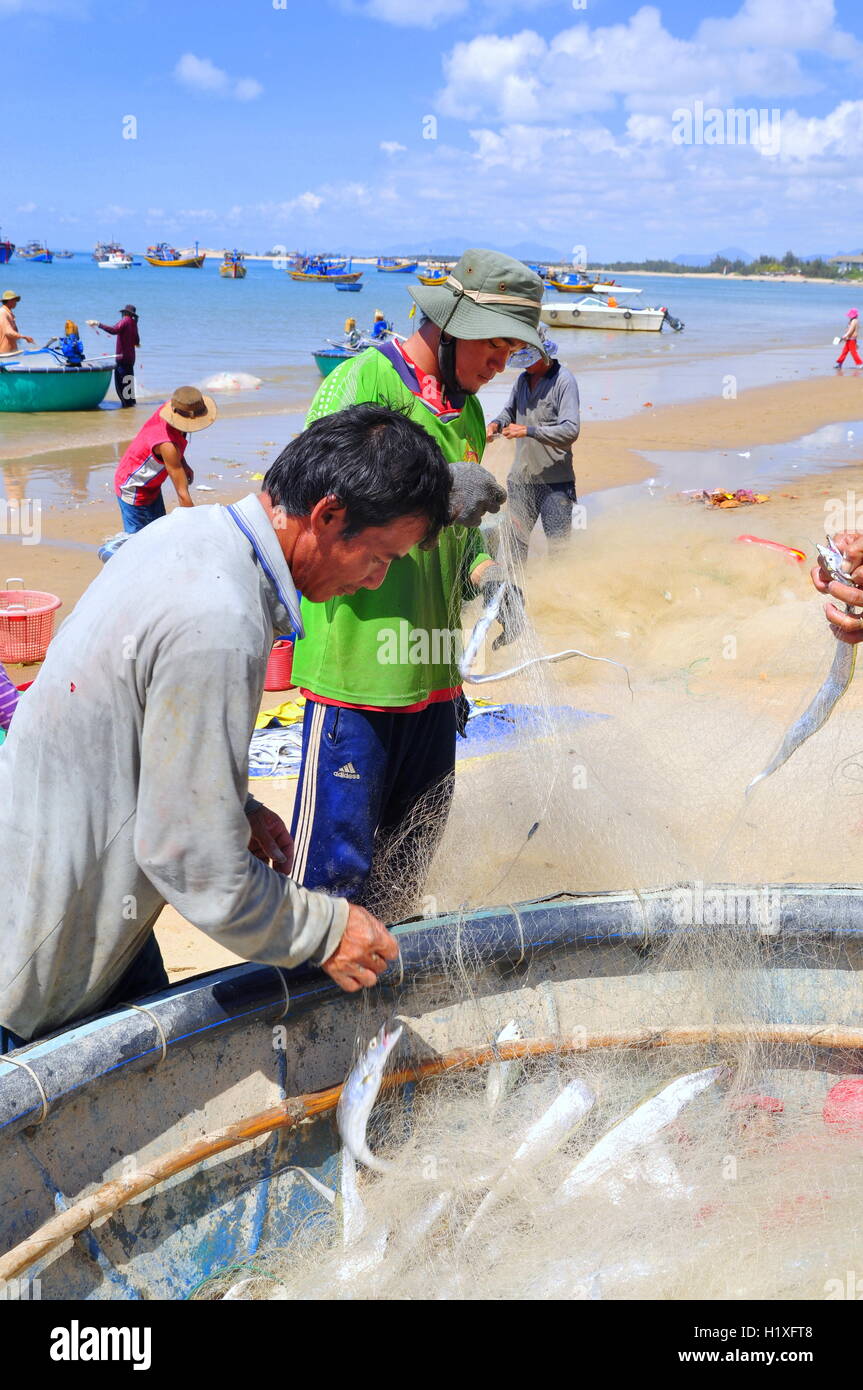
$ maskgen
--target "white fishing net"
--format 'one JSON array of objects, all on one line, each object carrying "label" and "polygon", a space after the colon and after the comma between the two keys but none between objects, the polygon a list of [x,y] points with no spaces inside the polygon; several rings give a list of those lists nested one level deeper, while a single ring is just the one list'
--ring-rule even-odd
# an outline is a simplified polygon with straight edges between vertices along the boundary
[{"label": "white fishing net", "polygon": [[[259,1276],[236,1297],[315,1298],[842,1298],[848,1271],[862,1271],[860,1051],[821,1046],[818,1030],[863,1025],[854,945],[775,931],[776,892],[797,883],[854,884],[863,832],[863,687],[852,686],[822,730],[746,800],[744,792],[828,672],[834,644],[805,569],[761,547],[733,543],[741,522],[656,503],[602,517],[560,554],[533,558],[521,576],[503,538],[502,560],[526,588],[531,624],[519,643],[485,656],[488,670],[573,645],[627,664],[633,688],[616,668],[580,661],[532,667],[512,680],[477,692],[507,704],[507,733],[460,764],[449,819],[440,827],[448,794],[441,788],[379,855],[371,903],[390,921],[413,914],[455,913],[446,960],[433,984],[404,994],[405,1033],[393,1062],[430,1056],[423,1011],[451,1009],[453,1044],[490,1045],[507,1024],[551,1047],[543,1055],[430,1077],[381,1091],[369,1129],[370,1147],[393,1164],[384,1175],[360,1169],[355,1197],[319,1198],[324,1227],[254,1256]],[[696,908],[669,938],[644,950],[621,942],[592,953],[575,945],[496,976],[461,926],[475,910],[569,892],[646,891],[676,884]],[[721,1070],[666,1123],[653,1128],[649,1100],[671,1082],[710,1066]],[[630,1113],[637,1112],[612,1163],[593,1181],[564,1185],[578,1163]],[[542,1116],[577,1081],[596,1098],[586,1116],[543,1133]],[[784,534],[787,543],[811,550],[821,530],[811,515]],[[209,1283],[201,1296],[220,1297],[241,1278],[234,1270]],[[358,1006],[358,1058],[372,1031],[366,1000]],[[689,1029],[685,1044],[647,1046],[664,1029]],[[743,885],[743,900],[701,888],[716,883]],[[525,1159],[514,1158],[538,1124],[539,1137]],[[613,1032],[617,1045],[592,1046],[594,1035]]]}]

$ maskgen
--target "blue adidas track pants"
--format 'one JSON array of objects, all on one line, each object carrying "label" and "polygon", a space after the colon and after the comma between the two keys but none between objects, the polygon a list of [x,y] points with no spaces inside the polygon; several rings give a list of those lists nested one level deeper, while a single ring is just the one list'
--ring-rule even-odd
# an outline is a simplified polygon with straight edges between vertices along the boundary
[{"label": "blue adidas track pants", "polygon": [[[445,826],[450,803],[455,760],[456,719],[454,702],[447,700],[417,712],[379,712],[330,706],[307,700],[304,717],[302,760],[291,828],[295,843],[294,878],[304,886],[375,907],[366,894],[373,868],[384,861],[387,881],[399,880],[399,894],[404,902],[420,894],[425,867]],[[427,797],[435,812],[431,820],[423,819]]]}]

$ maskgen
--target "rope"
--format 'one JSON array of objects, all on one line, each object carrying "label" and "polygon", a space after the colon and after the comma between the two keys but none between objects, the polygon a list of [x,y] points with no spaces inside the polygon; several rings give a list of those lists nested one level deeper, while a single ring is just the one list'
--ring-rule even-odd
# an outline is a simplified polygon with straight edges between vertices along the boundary
[{"label": "rope", "polygon": [[541,306],[541,300],[507,294],[497,294],[466,289],[454,276],[449,275],[444,283],[448,286],[457,290],[459,294],[470,299],[477,304],[491,303],[506,304],[536,308]]},{"label": "rope", "polygon": [[25,1062],[7,1054],[3,1054],[1,1061],[20,1068],[28,1074],[36,1085],[41,1099],[42,1109],[39,1118],[32,1123],[41,1124],[47,1116],[49,1111],[49,1102],[41,1080],[32,1068]]},{"label": "rope", "polygon": [[167,1040],[163,1029],[157,1017],[146,1007],[130,1003],[123,1006],[142,1013],[150,1019],[156,1029],[161,1045],[162,1052],[159,1061],[160,1063],[165,1061],[167,1054]]}]

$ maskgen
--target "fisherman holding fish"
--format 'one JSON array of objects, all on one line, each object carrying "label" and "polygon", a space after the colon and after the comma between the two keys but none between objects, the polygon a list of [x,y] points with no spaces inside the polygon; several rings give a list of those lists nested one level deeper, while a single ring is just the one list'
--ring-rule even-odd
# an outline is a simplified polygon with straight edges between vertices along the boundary
[{"label": "fisherman holding fish", "polygon": [[[828,595],[832,601],[825,606],[825,614],[835,636],[841,641],[850,645],[856,645],[863,640],[863,532],[849,532],[837,533],[832,538],[832,542],[845,558],[844,566],[848,574],[848,582],[844,583],[834,578],[821,560],[811,571],[812,582],[819,592]],[[837,606],[835,599],[845,605],[844,609]],[[859,611],[849,612],[849,608]]]},{"label": "fisherman holding fish", "polygon": [[313,960],[348,993],[372,985],[398,953],[395,939],[364,907],[300,887],[290,875],[293,845],[281,819],[248,796],[248,753],[273,640],[281,633],[303,634],[297,587],[317,605],[338,595],[381,589],[391,564],[434,541],[450,519],[451,470],[430,433],[398,412],[362,404],[320,420],[291,441],[266,473],[261,492],[232,505],[176,509],[124,545],[80,600],[53,640],[37,681],[17,709],[0,760],[0,1053],[77,1020],[166,987],[167,977],[152,928],[167,901],[191,923],[246,959],[285,968]]},{"label": "fisherman holding fish", "polygon": [[[466,708],[457,667],[457,643],[450,640],[442,653],[441,637],[461,636],[461,604],[481,592],[486,605],[497,599],[503,642],[514,640],[524,623],[522,592],[506,581],[506,572],[484,551],[478,523],[485,512],[498,512],[507,494],[479,463],[485,444],[485,420],[475,393],[506,367],[512,353],[529,345],[545,355],[537,329],[542,298],[542,280],[520,262],[490,250],[467,250],[442,285],[409,289],[422,312],[419,328],[406,342],[390,341],[372,346],[325,378],[308,413],[310,423],[357,400],[375,401],[405,412],[437,442],[452,467],[451,518],[434,551],[417,546],[393,565],[380,589],[349,594],[325,605],[303,597],[304,639],[295,645],[294,680],[306,697],[302,759],[292,830],[296,840],[295,875],[307,887],[347,894],[362,901],[374,869],[388,851],[387,875],[410,905],[419,891],[423,869],[446,822],[454,774],[456,733],[465,730]],[[388,659],[394,646],[409,655]]]}]

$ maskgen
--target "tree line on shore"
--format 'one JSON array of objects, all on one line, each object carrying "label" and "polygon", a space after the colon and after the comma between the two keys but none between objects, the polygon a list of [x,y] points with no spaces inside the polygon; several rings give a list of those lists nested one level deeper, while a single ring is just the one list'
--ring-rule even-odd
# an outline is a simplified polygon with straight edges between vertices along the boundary
[{"label": "tree line on shore", "polygon": [[710,274],[720,273],[742,275],[760,275],[769,274],[784,275],[797,273],[810,277],[847,281],[863,279],[863,265],[844,270],[841,264],[833,264],[820,257],[813,259],[802,259],[789,250],[781,259],[771,255],[762,255],[750,262],[717,255],[706,265],[683,264],[672,260],[658,259],[653,260],[606,262],[603,268],[614,271],[648,271],[669,274]]}]

